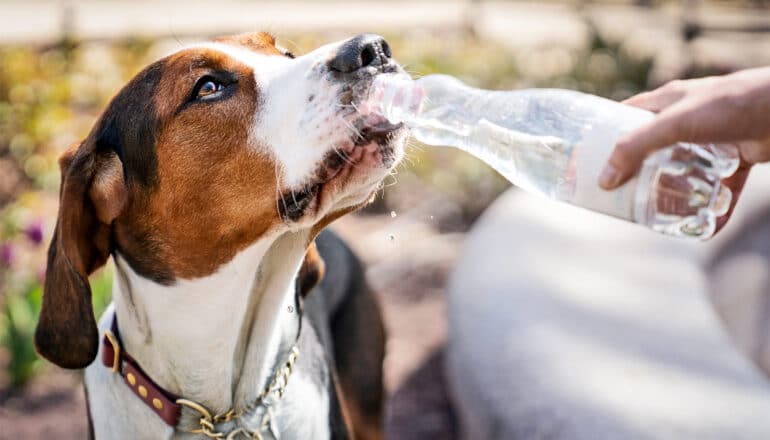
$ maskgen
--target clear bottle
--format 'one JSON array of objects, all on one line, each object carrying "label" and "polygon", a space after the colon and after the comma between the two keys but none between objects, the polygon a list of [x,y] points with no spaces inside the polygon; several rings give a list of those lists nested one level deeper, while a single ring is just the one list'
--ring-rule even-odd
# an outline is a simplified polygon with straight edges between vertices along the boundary
[{"label": "clear bottle", "polygon": [[444,75],[429,75],[414,81],[406,75],[380,75],[371,86],[368,100],[362,104],[362,111],[383,116],[392,123],[405,122],[415,139],[428,145],[456,147],[472,154],[490,165],[515,185],[554,199],[641,224],[667,235],[707,239],[713,235],[717,218],[727,213],[733,195],[720,181],[736,172],[739,164],[737,149],[731,145],[702,145],[679,143],[648,156],[639,175],[615,191],[605,191],[598,187],[598,177],[616,142],[621,135],[652,119],[653,113],[596,96],[561,89],[532,89],[509,91],[491,91],[472,88],[452,77]]}]

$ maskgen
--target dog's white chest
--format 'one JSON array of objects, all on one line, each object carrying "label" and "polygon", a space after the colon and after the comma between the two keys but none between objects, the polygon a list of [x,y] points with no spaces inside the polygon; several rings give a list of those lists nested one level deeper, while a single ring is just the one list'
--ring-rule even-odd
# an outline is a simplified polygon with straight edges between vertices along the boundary
[{"label": "dog's white chest", "polygon": [[292,377],[283,399],[278,406],[272,410],[272,421],[270,428],[275,434],[275,438],[280,440],[295,439],[330,439],[329,412],[329,396],[320,388],[320,384],[314,383],[306,377],[297,374],[297,377]]}]

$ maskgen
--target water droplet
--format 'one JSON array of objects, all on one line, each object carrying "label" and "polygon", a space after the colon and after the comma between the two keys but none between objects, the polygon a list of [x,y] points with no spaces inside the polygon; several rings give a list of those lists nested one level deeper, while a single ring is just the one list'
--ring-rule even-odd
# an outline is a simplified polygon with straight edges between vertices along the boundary
[{"label": "water droplet", "polygon": [[396,218],[397,216],[396,212],[395,211],[391,211],[390,214],[391,218]]},{"label": "water droplet", "polygon": [[393,234],[389,234],[389,237],[388,237],[390,241],[394,241],[395,239],[395,235]]}]

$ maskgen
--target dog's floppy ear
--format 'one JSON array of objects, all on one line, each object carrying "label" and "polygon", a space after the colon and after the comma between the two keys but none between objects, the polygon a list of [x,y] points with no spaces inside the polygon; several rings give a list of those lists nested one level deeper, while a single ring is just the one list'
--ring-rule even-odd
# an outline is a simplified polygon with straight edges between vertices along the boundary
[{"label": "dog's floppy ear", "polygon": [[92,362],[98,351],[98,333],[91,302],[91,290],[87,277],[106,262],[111,250],[111,224],[124,206],[127,196],[122,163],[114,151],[99,147],[100,130],[94,130],[83,143],[68,150],[60,159],[61,177],[60,203],[56,228],[49,248],[41,313],[35,335],[35,343],[38,353],[53,363],[65,368],[83,368]]},{"label": "dog's floppy ear", "polygon": [[323,278],[325,270],[325,264],[317,249],[315,241],[313,241],[307,249],[304,259],[297,278],[297,288],[302,298],[306,297],[313,288],[320,283]]}]

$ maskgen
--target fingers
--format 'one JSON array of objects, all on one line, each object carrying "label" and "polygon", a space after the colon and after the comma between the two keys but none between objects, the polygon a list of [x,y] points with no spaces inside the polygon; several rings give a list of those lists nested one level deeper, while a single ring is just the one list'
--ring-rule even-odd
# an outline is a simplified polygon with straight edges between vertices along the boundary
[{"label": "fingers", "polygon": [[732,197],[730,205],[727,213],[717,219],[715,234],[719,232],[725,225],[730,218],[741,194],[752,165],[744,161],[742,161],[741,165],[733,175],[721,182],[732,191]]},{"label": "fingers", "polygon": [[[599,179],[600,186],[607,190],[615,188],[624,183],[637,172],[646,156],[653,151],[676,142],[677,126],[671,118],[657,118],[657,119],[639,128],[620,139]],[[654,112],[660,112],[682,99],[686,93],[686,88],[683,81],[672,81],[664,86],[652,91],[639,94],[632,97],[622,103],[634,106]]]},{"label": "fingers", "polygon": [[660,88],[649,92],[641,93],[622,102],[629,105],[645,109],[656,113],[661,111],[684,97],[686,92],[681,81],[673,81]]},{"label": "fingers", "polygon": [[744,141],[739,143],[739,147],[742,159],[751,164],[761,163],[770,161],[770,138],[762,140],[750,141]]},{"label": "fingers", "polygon": [[[626,103],[657,112],[657,117],[619,139],[599,179],[599,185],[606,190],[611,190],[623,184],[637,172],[647,156],[654,151],[680,142],[711,143],[733,143],[741,139],[760,138],[768,134],[756,130],[756,120],[751,118],[757,107],[746,93],[740,92],[741,88],[724,86],[724,79],[704,78],[699,80],[674,81],[659,89],[630,98]],[[770,161],[770,138],[740,143],[741,157],[749,163],[754,163]]]},{"label": "fingers", "polygon": [[637,172],[647,155],[656,150],[675,143],[679,140],[679,126],[676,122],[676,118],[666,115],[661,116],[622,137],[618,142],[608,161],[599,179],[599,185],[606,190],[613,189],[623,184]]}]

